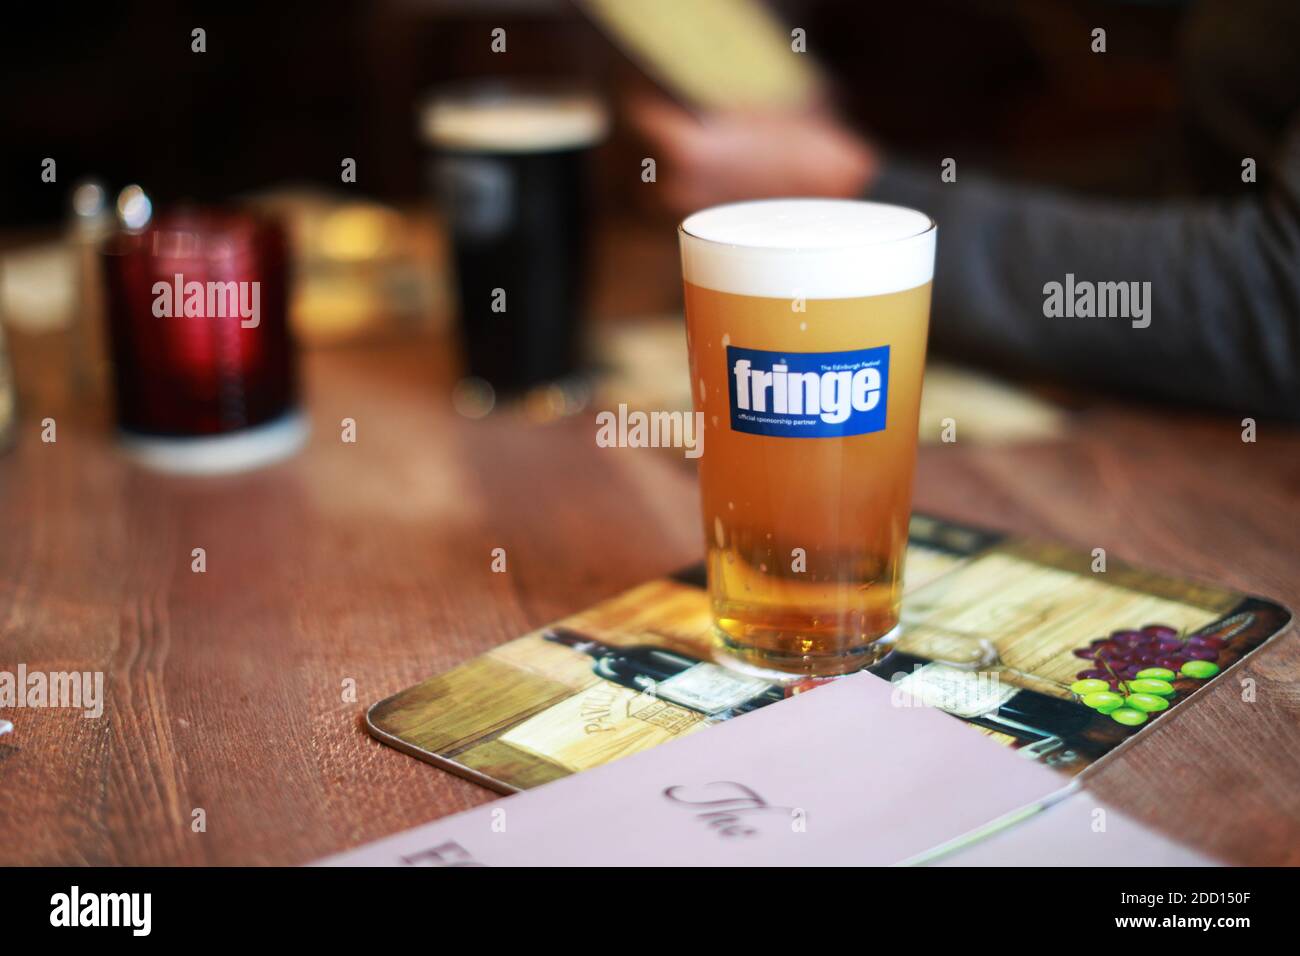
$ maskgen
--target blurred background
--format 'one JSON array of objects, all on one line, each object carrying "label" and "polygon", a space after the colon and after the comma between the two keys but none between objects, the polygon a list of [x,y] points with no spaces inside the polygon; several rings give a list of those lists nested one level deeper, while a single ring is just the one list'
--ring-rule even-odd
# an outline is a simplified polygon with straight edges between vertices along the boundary
[{"label": "blurred background", "polygon": [[[21,29],[6,30],[0,67],[12,91],[0,105],[6,148],[0,152],[0,247],[5,322],[21,334],[66,324],[78,301],[70,258],[48,244],[67,234],[72,185],[89,177],[103,184],[110,200],[127,184],[141,183],[157,209],[185,200],[208,204],[253,203],[285,220],[297,268],[289,315],[300,344],[311,348],[364,338],[446,331],[457,305],[446,230],[433,202],[427,153],[418,133],[419,105],[430,90],[479,78],[560,79],[600,91],[612,112],[609,136],[598,147],[589,183],[591,232],[585,302],[595,323],[676,316],[682,302],[673,224],[683,211],[641,181],[641,159],[663,149],[635,113],[638,100],[670,100],[656,71],[572,0],[383,0],[279,5],[135,2],[76,11],[52,4],[26,10]],[[1110,201],[1205,194],[1208,168],[1218,197],[1241,193],[1238,144],[1207,135],[1189,121],[1189,47],[1205,40],[1187,32],[1190,3],[1173,0],[923,0],[903,5],[830,0],[774,0],[763,4],[786,43],[791,27],[806,30],[808,58],[826,82],[819,99],[843,127],[869,139],[875,157],[901,158],[933,171],[945,156],[1031,191],[1037,184]],[[1067,341],[1055,361],[1033,362],[1015,354],[983,356],[958,334],[935,343],[1016,376],[1057,382],[1078,350]],[[606,358],[678,348],[661,334],[596,346]],[[1278,386],[1257,396],[1226,390],[1214,404],[1277,412]],[[1183,401],[1174,364],[1147,383],[1157,395]],[[1091,29],[1103,21],[1110,39],[1102,69],[1087,39]],[[1128,374],[1083,376],[1084,385],[1133,386]],[[58,157],[57,184],[34,179],[44,157]],[[356,183],[340,183],[340,160],[356,159]],[[508,53],[493,52],[490,31],[506,30]],[[190,32],[205,29],[206,53],[191,52]],[[1100,366],[1115,343],[1101,342],[1089,357]],[[1279,374],[1294,389],[1294,368]],[[1294,75],[1282,78],[1293,100]]]},{"label": "blurred background", "polygon": [[[19,188],[44,156],[59,156],[61,181],[92,175],[117,184],[146,182],[160,199],[220,200],[277,183],[339,188],[337,156],[354,156],[360,172],[355,192],[397,204],[420,196],[422,179],[414,106],[427,90],[449,80],[498,75],[584,77],[618,97],[646,81],[570,0],[380,0],[277,5],[132,2],[71,12],[58,4],[25,10],[22,28],[5,31],[3,70],[14,91],[0,106],[7,144],[0,161],[8,187],[0,197],[0,215],[8,226],[57,223],[65,211],[62,191]],[[1111,3],[1094,0],[920,0],[907,4],[866,4],[845,0],[777,0],[770,5],[782,22],[808,30],[809,49],[832,77],[843,112],[884,142],[921,153],[969,157],[997,169],[1049,181],[1139,194],[1164,177],[1159,161],[1171,162],[1179,132],[1177,50],[1185,4],[1174,2]],[[638,178],[626,174],[628,159],[645,155],[625,128],[619,128],[602,160],[601,211],[627,214],[626,202],[639,199]],[[1080,38],[1103,16],[1114,42],[1103,71]],[[486,33],[497,26],[509,31],[509,55],[492,54]],[[188,34],[195,25],[207,29],[208,51],[201,57],[190,53]]]}]

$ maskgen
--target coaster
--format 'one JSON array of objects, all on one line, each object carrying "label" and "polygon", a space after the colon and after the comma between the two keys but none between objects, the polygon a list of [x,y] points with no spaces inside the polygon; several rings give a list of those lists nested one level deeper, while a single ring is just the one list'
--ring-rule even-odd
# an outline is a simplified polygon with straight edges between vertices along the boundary
[{"label": "coaster", "polygon": [[[911,524],[900,636],[894,651],[868,670],[892,683],[895,707],[936,707],[969,724],[973,748],[983,736],[1070,777],[1079,777],[1177,710],[1192,706],[1201,688],[1224,675],[1288,624],[1292,615],[1278,604],[1218,587],[1109,562],[1105,571],[1093,572],[1091,554],[914,514]],[[811,689],[810,685],[778,686],[711,662],[711,621],[702,565],[638,587],[511,642],[373,705],[366,718],[371,734],[400,750],[504,793],[524,790],[693,734]]]}]

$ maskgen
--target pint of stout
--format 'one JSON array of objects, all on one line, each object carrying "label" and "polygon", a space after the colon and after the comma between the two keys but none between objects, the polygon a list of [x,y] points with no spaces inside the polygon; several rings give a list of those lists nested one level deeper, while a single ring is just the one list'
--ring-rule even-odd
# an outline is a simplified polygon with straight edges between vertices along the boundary
[{"label": "pint of stout", "polygon": [[706,209],[687,218],[680,227],[688,338],[695,408],[703,413],[705,439],[700,471],[712,611],[720,655],[736,666],[770,677],[840,675],[870,664],[883,655],[897,635],[935,248],[935,225],[926,215],[905,208],[855,201],[795,199],[748,202]]},{"label": "pint of stout", "polygon": [[591,149],[603,138],[607,124],[603,105],[591,94],[561,89],[525,89],[503,84],[489,84],[435,95],[421,111],[422,136],[432,151],[430,175],[451,232],[461,330],[468,375],[486,381],[497,394],[511,395],[569,376],[579,368],[584,284],[586,163]]}]

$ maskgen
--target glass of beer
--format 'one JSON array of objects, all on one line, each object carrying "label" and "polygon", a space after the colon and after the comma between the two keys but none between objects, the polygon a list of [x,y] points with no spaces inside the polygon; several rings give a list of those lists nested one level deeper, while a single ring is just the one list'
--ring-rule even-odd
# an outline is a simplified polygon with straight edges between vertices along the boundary
[{"label": "glass of beer", "polygon": [[687,217],[679,228],[684,277],[687,333],[695,410],[703,413],[705,443],[700,470],[709,588],[718,657],[732,666],[770,679],[836,676],[867,666],[884,655],[897,637],[935,250],[936,224],[925,214],[895,206],[848,200],[782,199],[739,203],[707,209]]},{"label": "glass of beer", "polygon": [[500,397],[519,396],[536,387],[571,379],[581,368],[581,317],[584,310],[589,156],[604,138],[608,119],[603,103],[591,92],[564,84],[483,82],[437,92],[425,103],[420,118],[422,135],[430,151],[429,175],[450,229],[466,373]]}]

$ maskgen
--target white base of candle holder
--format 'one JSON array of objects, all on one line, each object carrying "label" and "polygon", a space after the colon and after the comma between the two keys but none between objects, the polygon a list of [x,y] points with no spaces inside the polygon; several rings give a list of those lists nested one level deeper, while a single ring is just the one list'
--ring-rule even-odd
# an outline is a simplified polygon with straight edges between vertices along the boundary
[{"label": "white base of candle holder", "polygon": [[174,437],[152,436],[122,430],[118,432],[121,448],[127,457],[145,467],[168,473],[200,475],[227,474],[263,467],[290,457],[302,447],[309,433],[307,418],[299,411],[293,410],[278,418],[259,425],[224,434],[196,437]]}]

